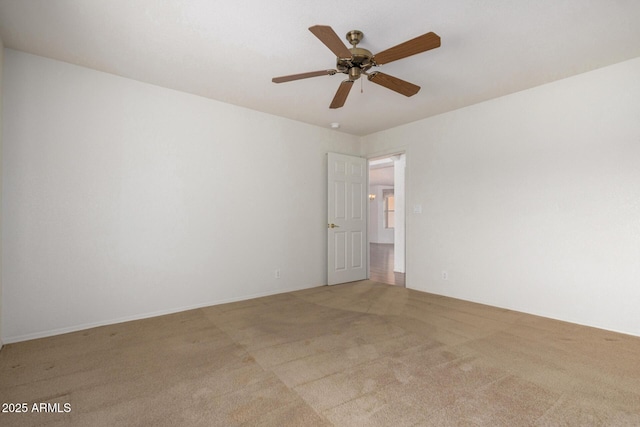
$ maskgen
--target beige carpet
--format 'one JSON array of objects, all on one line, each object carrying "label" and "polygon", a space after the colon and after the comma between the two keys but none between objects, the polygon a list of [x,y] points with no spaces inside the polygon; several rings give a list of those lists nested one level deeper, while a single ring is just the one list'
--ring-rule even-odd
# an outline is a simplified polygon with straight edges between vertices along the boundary
[{"label": "beige carpet", "polygon": [[[224,426],[246,425],[283,426],[640,426],[640,338],[627,336],[366,281],[331,287],[323,287],[98,328],[54,337],[7,345],[0,353],[0,403],[27,403],[28,413],[0,413],[0,425],[157,426],[169,425]],[[32,412],[34,403],[49,409],[61,412]]]}]

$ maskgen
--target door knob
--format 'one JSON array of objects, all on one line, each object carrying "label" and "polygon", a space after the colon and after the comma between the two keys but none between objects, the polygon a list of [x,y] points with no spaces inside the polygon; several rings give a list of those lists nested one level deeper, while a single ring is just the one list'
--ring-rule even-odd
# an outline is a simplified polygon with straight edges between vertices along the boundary
[{"label": "door knob", "polygon": [[339,228],[339,226],[335,224],[331,223],[332,224],[328,224],[328,228]]}]

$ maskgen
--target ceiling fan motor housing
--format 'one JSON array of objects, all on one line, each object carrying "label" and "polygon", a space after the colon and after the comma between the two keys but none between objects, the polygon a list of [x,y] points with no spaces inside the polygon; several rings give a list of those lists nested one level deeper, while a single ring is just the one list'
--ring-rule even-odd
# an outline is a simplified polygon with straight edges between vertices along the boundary
[{"label": "ceiling fan motor housing", "polygon": [[350,80],[355,80],[359,78],[363,72],[368,71],[371,67],[375,65],[372,59],[373,55],[369,50],[362,48],[358,48],[357,45],[362,39],[364,35],[361,31],[353,30],[347,33],[346,38],[353,47],[349,49],[351,56],[350,58],[337,58],[336,69],[342,73],[348,74]]}]

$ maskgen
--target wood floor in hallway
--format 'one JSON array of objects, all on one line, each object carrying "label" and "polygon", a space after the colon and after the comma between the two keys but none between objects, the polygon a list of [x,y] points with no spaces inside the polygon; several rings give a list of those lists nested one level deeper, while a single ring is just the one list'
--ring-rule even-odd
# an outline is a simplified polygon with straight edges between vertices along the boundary
[{"label": "wood floor in hallway", "polygon": [[370,243],[370,280],[382,283],[405,287],[405,274],[394,272],[394,245],[392,244]]}]

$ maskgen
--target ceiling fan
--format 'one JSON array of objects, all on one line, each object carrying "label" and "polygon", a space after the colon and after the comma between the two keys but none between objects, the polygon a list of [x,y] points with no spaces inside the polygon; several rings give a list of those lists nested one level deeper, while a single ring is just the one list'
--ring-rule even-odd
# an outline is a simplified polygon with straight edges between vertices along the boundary
[{"label": "ceiling fan", "polygon": [[364,35],[361,31],[354,30],[347,33],[346,38],[352,47],[348,49],[330,26],[316,25],[308,29],[337,56],[336,69],[321,70],[272,78],[272,82],[280,83],[326,75],[333,75],[339,72],[348,75],[348,79],[341,83],[330,105],[332,109],[339,108],[343,106],[354,82],[364,74],[368,80],[408,97],[417,93],[421,88],[411,83],[378,71],[368,71],[373,67],[385,64],[436,48],[441,45],[440,37],[432,31],[373,55],[369,50],[357,47],[358,43],[363,39]]}]

